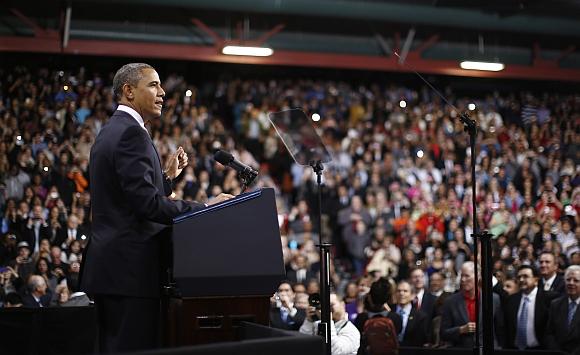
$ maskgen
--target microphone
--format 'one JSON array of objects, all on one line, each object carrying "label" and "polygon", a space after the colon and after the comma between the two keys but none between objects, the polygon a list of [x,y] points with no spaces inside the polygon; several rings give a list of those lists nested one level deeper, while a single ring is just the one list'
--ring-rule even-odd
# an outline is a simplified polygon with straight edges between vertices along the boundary
[{"label": "microphone", "polygon": [[232,154],[218,149],[214,155],[214,159],[218,162],[225,166],[229,166],[235,170],[243,177],[248,176],[249,180],[253,180],[259,173],[251,167],[244,164],[235,159]]}]

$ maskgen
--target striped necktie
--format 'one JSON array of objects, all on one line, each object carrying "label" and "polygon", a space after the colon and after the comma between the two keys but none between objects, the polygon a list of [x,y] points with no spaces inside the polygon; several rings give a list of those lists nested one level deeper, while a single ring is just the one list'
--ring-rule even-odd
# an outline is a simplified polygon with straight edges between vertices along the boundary
[{"label": "striped necktie", "polygon": [[528,314],[528,310],[529,298],[526,296],[524,296],[522,307],[518,319],[517,326],[516,343],[516,347],[521,350],[525,349],[527,346],[527,332]]}]

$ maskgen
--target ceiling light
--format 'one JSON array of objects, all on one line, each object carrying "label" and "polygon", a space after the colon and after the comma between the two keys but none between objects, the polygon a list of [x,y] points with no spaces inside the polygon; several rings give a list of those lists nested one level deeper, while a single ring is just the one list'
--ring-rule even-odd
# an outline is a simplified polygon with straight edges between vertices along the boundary
[{"label": "ceiling light", "polygon": [[462,69],[471,70],[496,71],[500,71],[504,69],[505,67],[503,63],[484,62],[468,61],[464,61],[459,64]]},{"label": "ceiling light", "polygon": [[222,48],[222,53],[227,55],[250,56],[262,56],[260,57],[270,56],[273,54],[273,50],[271,48],[263,47],[236,46],[226,46]]}]

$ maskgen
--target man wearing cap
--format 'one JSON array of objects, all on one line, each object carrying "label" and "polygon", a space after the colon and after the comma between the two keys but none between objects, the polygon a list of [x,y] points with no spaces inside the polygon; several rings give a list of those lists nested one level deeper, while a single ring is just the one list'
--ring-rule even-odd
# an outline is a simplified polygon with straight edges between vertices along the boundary
[{"label": "man wearing cap", "polygon": [[15,260],[14,269],[23,280],[27,280],[28,276],[32,274],[34,270],[34,264],[30,256],[30,249],[29,244],[25,241],[20,241],[17,246],[18,250],[18,254]]}]

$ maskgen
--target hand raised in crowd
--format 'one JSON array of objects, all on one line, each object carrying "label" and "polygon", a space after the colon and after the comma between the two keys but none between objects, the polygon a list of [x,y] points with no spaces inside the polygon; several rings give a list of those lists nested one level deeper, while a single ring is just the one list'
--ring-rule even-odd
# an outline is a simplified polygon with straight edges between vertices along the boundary
[{"label": "hand raised in crowd", "polygon": [[173,154],[171,154],[166,164],[165,171],[166,175],[171,179],[175,179],[182,171],[186,167],[188,163],[188,157],[183,149],[184,148],[180,146]]},{"label": "hand raised in crowd", "polygon": [[321,310],[319,307],[309,306],[306,310],[306,316],[309,321],[313,322],[321,319]]}]

